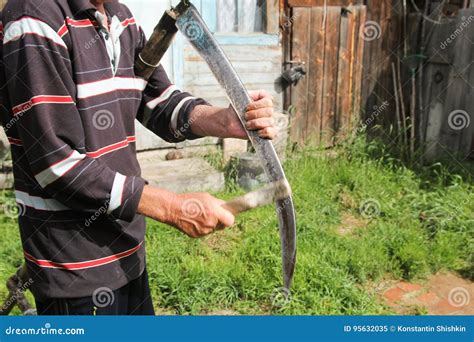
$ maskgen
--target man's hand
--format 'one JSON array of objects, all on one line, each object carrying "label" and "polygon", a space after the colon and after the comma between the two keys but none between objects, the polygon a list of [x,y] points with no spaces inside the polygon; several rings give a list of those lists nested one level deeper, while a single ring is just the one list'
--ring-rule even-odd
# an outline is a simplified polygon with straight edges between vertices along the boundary
[{"label": "man's hand", "polygon": [[224,228],[234,225],[235,218],[232,213],[223,208],[224,201],[218,199],[206,193],[176,194],[163,190],[145,186],[139,206],[138,213],[151,218],[157,221],[173,226],[192,238],[199,238],[211,234],[218,228]]},{"label": "man's hand", "polygon": [[213,233],[216,229],[220,229],[234,225],[235,219],[234,214],[223,208],[224,201],[218,199],[207,193],[192,193],[190,194],[177,195],[176,209],[171,211],[171,217],[170,224],[181,230],[184,233],[193,238],[198,238]]},{"label": "man's hand", "polygon": [[[222,138],[229,138],[248,139],[248,136],[239,119],[232,108],[219,108],[207,106],[197,106],[190,115],[191,128],[194,133],[201,136],[212,136]],[[265,90],[260,90],[249,93],[254,102],[249,105],[245,116],[247,129],[258,131],[259,136],[266,139],[274,139],[277,134],[277,129],[274,124],[274,109],[273,98]]]},{"label": "man's hand", "polygon": [[[255,101],[248,106],[246,115],[245,117],[247,121],[246,128],[250,130],[257,130],[260,137],[267,139],[274,139],[277,134],[277,130],[274,125],[274,121],[273,117],[274,113],[274,107],[273,98],[264,90],[260,90],[258,91],[250,92],[250,96]],[[245,139],[247,136],[244,130]]]}]

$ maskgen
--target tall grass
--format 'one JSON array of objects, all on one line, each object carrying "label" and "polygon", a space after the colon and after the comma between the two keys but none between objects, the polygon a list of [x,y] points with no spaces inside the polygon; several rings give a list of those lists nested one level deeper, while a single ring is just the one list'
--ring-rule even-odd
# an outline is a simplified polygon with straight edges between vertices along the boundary
[{"label": "tall grass", "polygon": [[[147,235],[148,267],[155,303],[160,312],[174,314],[192,314],[213,313],[230,310],[243,314],[375,314],[391,312],[379,299],[373,285],[385,279],[416,279],[441,270],[459,272],[468,277],[473,278],[474,222],[474,186],[466,175],[458,176],[450,172],[449,166],[436,166],[424,169],[408,168],[384,151],[383,145],[358,138],[350,144],[331,154],[309,149],[292,154],[285,166],[293,189],[298,219],[298,260],[290,302],[275,306],[273,300],[281,284],[281,258],[276,216],[273,207],[262,208],[240,216],[235,227],[200,240],[191,240],[171,228],[150,221]],[[22,260],[15,222],[2,217],[0,232],[3,236],[0,249],[0,281],[4,282]],[[218,196],[228,198],[234,196],[238,190],[231,186],[229,191]],[[5,290],[1,287],[0,294],[5,296]]]}]

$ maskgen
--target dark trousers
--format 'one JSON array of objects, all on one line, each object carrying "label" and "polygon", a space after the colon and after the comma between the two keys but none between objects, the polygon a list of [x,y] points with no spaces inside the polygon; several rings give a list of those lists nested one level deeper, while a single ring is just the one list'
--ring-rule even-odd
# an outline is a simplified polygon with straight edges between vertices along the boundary
[{"label": "dark trousers", "polygon": [[119,289],[113,291],[105,287],[97,289],[93,296],[84,298],[66,299],[48,299],[36,300],[36,303],[38,315],[155,315],[150,290],[147,271],[145,270],[141,276]]}]

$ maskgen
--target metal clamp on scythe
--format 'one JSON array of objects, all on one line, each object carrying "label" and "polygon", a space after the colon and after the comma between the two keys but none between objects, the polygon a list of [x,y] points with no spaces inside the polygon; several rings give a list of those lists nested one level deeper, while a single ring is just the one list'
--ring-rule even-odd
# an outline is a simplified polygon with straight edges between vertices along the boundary
[{"label": "metal clamp on scythe", "polygon": [[[206,62],[227,95],[232,107],[245,128],[245,115],[246,109],[252,100],[232,65],[195,7],[187,0],[183,0],[175,7],[167,10],[154,30],[146,45],[139,55],[135,63],[135,74],[147,81],[160,64],[163,57],[170,46],[179,30],[188,40]],[[246,130],[250,140],[261,162],[270,182],[267,186],[228,202],[224,205],[227,209],[236,214],[275,202],[279,223],[280,237],[282,245],[283,284],[285,289],[289,290],[293,277],[296,260],[296,217],[290,188],[283,169],[272,143],[268,140],[260,138],[256,132]],[[10,295],[6,302],[5,310],[0,310],[0,315],[8,315],[13,307],[18,304],[24,314],[28,314],[30,308],[22,293],[27,288],[21,287],[27,277],[26,269],[24,265],[18,273],[10,279],[8,284]],[[150,117],[141,117],[141,121],[146,125]]]}]

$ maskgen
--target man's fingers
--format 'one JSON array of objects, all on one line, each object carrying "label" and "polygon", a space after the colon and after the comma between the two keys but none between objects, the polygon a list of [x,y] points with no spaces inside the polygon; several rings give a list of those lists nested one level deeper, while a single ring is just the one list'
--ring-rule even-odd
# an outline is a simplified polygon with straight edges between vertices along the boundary
[{"label": "man's fingers", "polygon": [[176,223],[175,226],[190,237],[197,238],[203,237],[213,233],[216,230],[232,226],[235,222],[234,214],[225,208],[225,201],[216,198],[207,193],[194,193],[192,194],[178,195],[184,198],[180,208],[180,214]]},{"label": "man's fingers", "polygon": [[245,114],[245,117],[247,121],[254,120],[260,118],[269,117],[273,117],[274,113],[274,109],[270,107],[266,108],[265,108],[258,110],[254,110],[250,111]]},{"label": "man's fingers", "polygon": [[247,111],[250,111],[265,108],[269,108],[267,107],[273,108],[274,105],[271,97],[265,97],[261,99],[249,104],[247,108]]},{"label": "man's fingers", "polygon": [[258,131],[258,135],[262,138],[264,139],[268,139],[272,140],[276,138],[278,134],[278,132],[276,128],[272,127],[268,127]]},{"label": "man's fingers", "polygon": [[227,210],[223,207],[222,206],[219,210],[218,214],[219,224],[216,228],[223,228],[233,226],[235,222],[235,217],[231,212]]},{"label": "man's fingers", "polygon": [[266,90],[262,89],[261,90],[251,91],[249,94],[253,101],[257,101],[263,98],[268,97],[272,97]]},{"label": "man's fingers", "polygon": [[199,234],[201,237],[206,236],[211,234],[216,230],[213,228],[204,228],[200,230],[200,234]]},{"label": "man's fingers", "polygon": [[271,127],[275,126],[274,125],[274,119],[271,117],[264,117],[266,118],[261,118],[249,121],[246,124],[247,129],[250,130],[259,130]]}]

